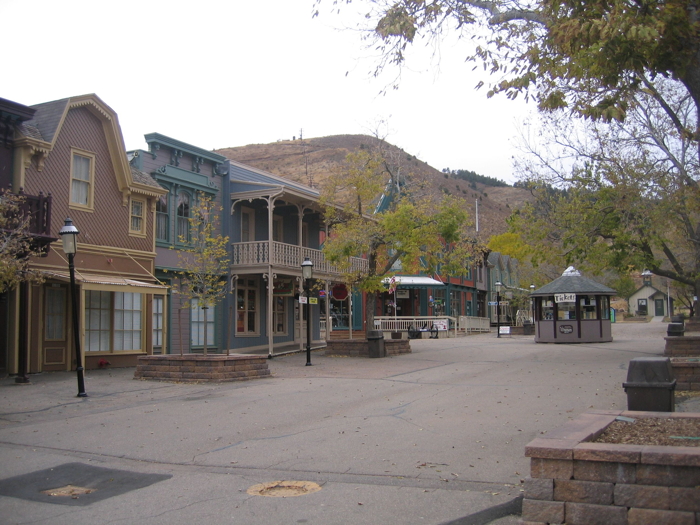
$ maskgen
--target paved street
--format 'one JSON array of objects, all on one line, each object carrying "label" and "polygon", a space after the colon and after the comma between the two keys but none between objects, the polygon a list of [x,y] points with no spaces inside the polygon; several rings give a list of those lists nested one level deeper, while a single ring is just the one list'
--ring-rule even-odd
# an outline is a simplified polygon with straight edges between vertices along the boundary
[{"label": "paved street", "polygon": [[[400,524],[489,523],[513,510],[530,462],[522,455],[527,442],[588,409],[626,408],[626,397],[622,388],[630,358],[663,354],[666,323],[614,324],[612,344],[559,345],[534,344],[531,337],[501,337],[489,334],[450,339],[412,341],[413,354],[383,359],[338,358],[312,353],[313,367],[305,367],[305,353],[269,360],[272,378],[249,382],[220,384],[174,384],[132,380],[134,369],[87,371],[86,380],[87,398],[77,398],[76,373],[55,373],[32,376],[32,385],[15,385],[11,378],[0,381],[0,515],[3,523],[136,523],[143,524],[218,523]],[[297,497],[263,497],[246,493],[253,485],[282,480],[316,482],[322,490]],[[76,497],[36,496],[41,491],[79,482],[94,484],[95,493]],[[499,524],[517,522],[513,516],[500,519]]]}]

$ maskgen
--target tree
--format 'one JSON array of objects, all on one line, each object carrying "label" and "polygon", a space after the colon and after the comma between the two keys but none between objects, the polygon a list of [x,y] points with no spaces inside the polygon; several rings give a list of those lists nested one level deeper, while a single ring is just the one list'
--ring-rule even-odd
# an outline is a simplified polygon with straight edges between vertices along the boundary
[{"label": "tree", "polygon": [[[595,118],[623,120],[627,109],[627,98],[658,76],[673,78],[683,84],[696,105],[700,99],[700,33],[697,29],[700,13],[697,2],[690,0],[643,0],[632,2],[625,0],[543,0],[533,3],[516,0],[371,0],[366,15],[366,36],[380,56],[375,75],[392,65],[404,65],[407,47],[419,40],[438,41],[449,33],[456,33],[463,38],[480,42],[476,47],[465,46],[466,59],[481,63],[485,69],[499,77],[488,94],[503,92],[511,99],[521,94],[534,97],[542,109],[558,109],[566,107],[579,114]],[[333,0],[332,4],[339,9],[354,0]],[[319,6],[325,0],[316,0],[317,11]],[[697,121],[689,131],[694,134]]]},{"label": "tree", "polygon": [[637,291],[637,285],[630,275],[622,275],[610,283],[610,287],[617,291],[617,296],[623,298],[628,304],[628,314],[630,309],[629,300],[632,295]]},{"label": "tree", "polygon": [[12,289],[21,282],[42,280],[40,274],[29,267],[32,257],[41,255],[40,250],[32,244],[30,229],[30,216],[22,212],[23,197],[7,192],[0,192],[0,293],[5,292]]},{"label": "tree", "polygon": [[[401,273],[414,274],[420,273],[433,274],[437,272],[453,275],[462,275],[477,248],[467,235],[468,218],[463,201],[447,196],[440,198],[430,198],[424,193],[418,200],[412,192],[410,181],[401,185],[393,184],[387,162],[378,151],[362,150],[348,155],[345,169],[329,178],[323,188],[321,200],[326,218],[331,226],[331,234],[324,244],[324,253],[327,259],[340,267],[347,284],[367,293],[366,319],[367,327],[373,327],[377,295],[387,289],[384,281],[388,275],[396,273],[395,264],[400,263]],[[362,255],[368,259],[368,270],[352,272],[348,257]],[[401,193],[396,190],[400,185]]]},{"label": "tree", "polygon": [[219,229],[221,207],[217,206],[210,197],[206,197],[199,193],[196,204],[191,208],[189,217],[190,239],[181,236],[180,242],[187,245],[178,252],[179,265],[182,269],[180,283],[173,285],[175,291],[183,296],[185,300],[183,306],[192,308],[196,307],[202,309],[204,316],[203,341],[203,354],[207,356],[207,337],[208,309],[215,306],[223,298],[227,291],[227,279],[230,263],[228,248],[228,238],[217,233]]},{"label": "tree", "polygon": [[[555,116],[548,118],[544,133],[549,139],[544,148],[532,146],[530,159],[520,166],[536,197],[536,202],[513,216],[511,225],[542,253],[560,253],[568,263],[582,262],[597,271],[612,268],[624,275],[631,269],[648,269],[653,273],[694,288],[696,296],[700,291],[700,170],[693,137],[680,132],[654,93],[640,93],[628,99],[628,115],[625,124],[599,122],[577,123]],[[688,94],[672,82],[656,81],[654,91],[661,94],[684,128],[697,119],[695,106]],[[567,191],[552,191],[553,187]]]}]

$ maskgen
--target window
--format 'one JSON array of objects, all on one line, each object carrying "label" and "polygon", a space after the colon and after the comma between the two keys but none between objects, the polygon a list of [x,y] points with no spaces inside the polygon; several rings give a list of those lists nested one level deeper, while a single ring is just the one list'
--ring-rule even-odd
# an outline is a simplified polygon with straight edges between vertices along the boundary
[{"label": "window", "polygon": [[132,198],[130,205],[130,233],[135,234],[145,235],[145,201],[143,200]]},{"label": "window", "polygon": [[86,302],[85,314],[86,318],[86,352],[134,351],[142,349],[142,294],[123,292],[111,292],[89,290],[85,292]]},{"label": "window", "polygon": [[169,241],[169,226],[168,195],[160,195],[156,201],[156,239],[162,241]]},{"label": "window", "polygon": [[153,298],[152,341],[153,347],[163,348],[163,332],[164,328],[163,324],[164,318],[164,296],[154,296]]},{"label": "window", "polygon": [[236,292],[237,296],[237,316],[236,333],[241,335],[246,334],[257,334],[258,330],[257,301],[258,286],[256,279],[239,279],[237,282]]},{"label": "window", "polygon": [[255,240],[254,210],[244,207],[241,210],[241,242],[251,242]]},{"label": "window", "polygon": [[287,316],[286,311],[287,297],[274,297],[273,302],[273,332],[279,335],[287,333]]},{"label": "window", "polygon": [[561,303],[557,303],[557,316],[558,320],[576,320],[576,302],[563,302]]},{"label": "window", "polygon": [[595,296],[579,296],[581,315],[581,319],[597,319],[596,302]]},{"label": "window", "polygon": [[66,306],[66,289],[63,287],[51,287],[46,289],[45,300],[45,340],[50,341],[65,341]]},{"label": "window", "polygon": [[141,311],[141,301],[142,295],[135,293],[124,293],[118,292],[114,294],[114,341],[113,348],[116,351],[129,350],[141,350]]},{"label": "window", "polygon": [[70,206],[75,207],[89,209],[93,209],[93,199],[94,189],[93,185],[94,177],[94,155],[82,152],[77,154],[74,150],[72,155],[71,164],[71,178],[70,201]]},{"label": "window", "polygon": [[207,346],[214,346],[215,342],[215,307],[205,309],[200,307],[198,299],[192,299],[191,304],[191,346],[204,346],[205,324],[205,313],[206,315],[206,336]]},{"label": "window", "polygon": [[190,215],[190,195],[182,191],[177,194],[177,240],[182,243],[188,244],[190,241],[190,225],[189,221]]},{"label": "window", "polygon": [[273,230],[272,228],[273,236],[273,241],[279,242],[283,242],[283,221],[282,217],[276,216],[273,219]]},{"label": "window", "polygon": [[541,304],[542,320],[553,320],[554,304],[553,299],[542,299]]}]

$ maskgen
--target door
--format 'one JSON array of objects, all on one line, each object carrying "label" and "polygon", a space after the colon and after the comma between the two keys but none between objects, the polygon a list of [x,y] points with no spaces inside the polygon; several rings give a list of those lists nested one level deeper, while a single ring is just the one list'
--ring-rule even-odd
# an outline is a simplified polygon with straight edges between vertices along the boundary
[{"label": "door", "polygon": [[42,348],[43,361],[42,366],[43,371],[56,371],[69,369],[67,357],[68,353],[67,322],[68,318],[67,311],[67,286],[62,284],[50,284],[44,288],[44,320]]},{"label": "door", "polygon": [[664,300],[662,299],[655,299],[655,316],[664,316],[665,314],[664,304]]}]

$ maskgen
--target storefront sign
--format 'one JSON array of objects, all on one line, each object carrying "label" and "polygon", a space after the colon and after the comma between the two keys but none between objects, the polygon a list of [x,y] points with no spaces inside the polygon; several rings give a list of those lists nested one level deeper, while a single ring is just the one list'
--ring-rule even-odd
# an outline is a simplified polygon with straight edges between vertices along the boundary
[{"label": "storefront sign", "polygon": [[560,333],[565,334],[569,334],[573,333],[573,326],[571,325],[560,325],[559,328]]},{"label": "storefront sign", "polygon": [[448,321],[446,320],[434,320],[433,325],[437,330],[444,331],[448,330]]},{"label": "storefront sign", "polygon": [[399,299],[409,299],[410,297],[410,291],[406,289],[402,289],[400,290],[396,290],[396,298]]},{"label": "storefront sign", "polygon": [[557,303],[567,303],[576,302],[576,294],[572,293],[568,294],[564,293],[566,294],[555,294],[554,296],[556,304]]}]

